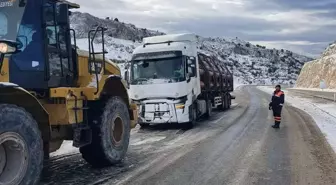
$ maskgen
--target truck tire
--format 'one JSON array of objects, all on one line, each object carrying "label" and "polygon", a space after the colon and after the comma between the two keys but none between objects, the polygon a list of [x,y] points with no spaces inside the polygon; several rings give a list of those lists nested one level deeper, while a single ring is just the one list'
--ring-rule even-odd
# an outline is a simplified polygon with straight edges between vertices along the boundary
[{"label": "truck tire", "polygon": [[222,97],[222,104],[218,106],[218,109],[222,111],[226,110],[226,97],[224,94]]},{"label": "truck tire", "polygon": [[13,185],[30,185],[38,183],[43,166],[43,143],[40,131],[37,123],[30,114],[22,108],[15,106],[17,105],[0,104],[0,184]]},{"label": "truck tire", "polygon": [[224,99],[225,99],[225,103],[224,110],[227,110],[228,109],[228,105],[229,103],[227,94],[225,94]]},{"label": "truck tire", "polygon": [[197,112],[196,107],[193,103],[193,105],[191,105],[191,110],[190,112],[191,116],[190,114],[191,119],[190,121],[184,124],[184,125],[186,129],[190,129],[194,127],[196,125],[197,117]]},{"label": "truck tire", "polygon": [[227,97],[228,101],[228,104],[227,109],[230,109],[231,108],[232,100],[230,95],[229,93]]},{"label": "truck tire", "polygon": [[80,148],[81,153],[83,158],[90,164],[94,167],[100,168],[112,165],[120,162],[123,160],[128,148],[130,136],[130,118],[127,106],[124,102],[120,97],[111,97],[107,102],[104,108],[103,112],[99,117],[100,120],[98,124],[92,127],[92,140],[91,144],[85,146]]},{"label": "truck tire", "polygon": [[212,107],[211,100],[208,100],[207,103],[206,109],[207,108],[205,115],[206,118],[210,118],[212,115]]}]

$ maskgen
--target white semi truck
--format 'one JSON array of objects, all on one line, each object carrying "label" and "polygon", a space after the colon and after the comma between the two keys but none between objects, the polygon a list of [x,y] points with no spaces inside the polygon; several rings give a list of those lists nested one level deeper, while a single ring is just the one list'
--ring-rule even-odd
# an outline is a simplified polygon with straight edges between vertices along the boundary
[{"label": "white semi truck", "polygon": [[223,63],[214,57],[203,54],[198,51],[196,35],[187,33],[149,37],[143,39],[143,44],[135,49],[132,56],[130,71],[130,76],[127,71],[125,75],[129,80],[129,90],[131,99],[138,105],[139,115],[139,125],[146,126],[150,124],[171,123],[185,124],[189,127],[194,126],[196,120],[202,116],[210,117],[214,107],[223,110],[230,108],[231,100],[235,98],[229,94],[233,91],[233,78],[232,74]]}]

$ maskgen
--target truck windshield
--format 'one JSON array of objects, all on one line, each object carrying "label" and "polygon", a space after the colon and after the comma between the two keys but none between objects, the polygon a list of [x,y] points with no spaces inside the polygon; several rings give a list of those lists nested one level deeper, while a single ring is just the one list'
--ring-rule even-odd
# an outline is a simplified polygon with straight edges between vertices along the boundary
[{"label": "truck windshield", "polygon": [[18,26],[20,23],[25,9],[24,6],[24,1],[14,0],[3,0],[5,1],[0,1],[0,41],[2,40],[16,42],[17,34],[18,30]]},{"label": "truck windshield", "polygon": [[167,83],[171,83],[180,82],[185,80],[185,69],[182,55],[178,57],[168,58],[153,59],[147,60],[136,60],[132,61],[132,67],[131,84],[136,85],[144,84]]}]

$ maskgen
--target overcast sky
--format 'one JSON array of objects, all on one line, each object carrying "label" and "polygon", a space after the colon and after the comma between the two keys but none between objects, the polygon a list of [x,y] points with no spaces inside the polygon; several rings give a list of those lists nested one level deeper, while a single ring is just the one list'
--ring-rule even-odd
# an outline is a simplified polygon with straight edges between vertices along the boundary
[{"label": "overcast sky", "polygon": [[167,33],[192,32],[203,36],[224,37],[231,38],[238,37],[256,44],[257,43],[264,45],[270,48],[283,48],[291,50],[295,52],[312,56],[317,56],[332,42],[336,40],[336,0],[71,0],[81,5],[80,11],[87,12],[99,17],[117,17],[120,21],[134,24],[139,27],[143,27],[151,29],[163,31]]}]

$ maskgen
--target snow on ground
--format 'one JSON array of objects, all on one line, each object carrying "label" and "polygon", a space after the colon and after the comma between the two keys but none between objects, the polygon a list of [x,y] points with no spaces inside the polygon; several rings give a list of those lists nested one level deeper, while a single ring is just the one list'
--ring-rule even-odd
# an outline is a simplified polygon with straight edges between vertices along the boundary
[{"label": "snow on ground", "polygon": [[[312,116],[318,126],[323,134],[325,135],[327,140],[330,144],[331,146],[334,150],[336,153],[336,104],[332,102],[328,103],[319,103],[315,102],[311,99],[307,98],[303,98],[291,95],[288,91],[284,90],[285,94],[286,94],[285,98],[285,102],[308,113],[308,114]],[[257,87],[261,90],[270,94],[273,93],[274,89],[273,87],[261,86]]]},{"label": "snow on ground", "polygon": [[234,85],[234,89],[236,89],[241,86],[244,85],[245,85],[244,82],[244,80],[239,77],[235,77],[234,75],[234,83],[233,81]]},{"label": "snow on ground", "polygon": [[[140,43],[127,40],[120,39],[106,36],[105,39],[105,49],[108,53],[106,55],[107,58],[114,60],[123,61],[127,61],[131,59],[131,55],[136,46],[138,46]],[[85,39],[77,39],[76,42],[78,43],[76,43],[79,48],[83,50],[89,51],[88,38],[83,38]],[[102,50],[102,44],[96,43],[94,43],[94,46],[95,52],[101,52]]]},{"label": "snow on ground", "polygon": [[61,145],[60,149],[59,149],[56,151],[51,153],[50,156],[53,157],[62,155],[67,154],[72,154],[79,153],[79,149],[72,146],[73,142],[71,141],[63,141],[62,145]]}]

